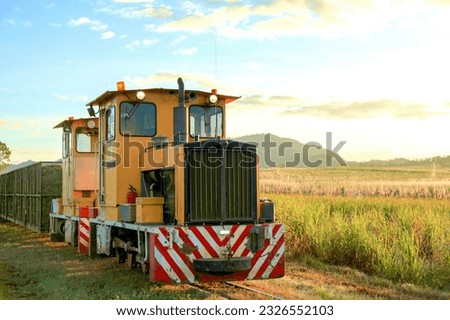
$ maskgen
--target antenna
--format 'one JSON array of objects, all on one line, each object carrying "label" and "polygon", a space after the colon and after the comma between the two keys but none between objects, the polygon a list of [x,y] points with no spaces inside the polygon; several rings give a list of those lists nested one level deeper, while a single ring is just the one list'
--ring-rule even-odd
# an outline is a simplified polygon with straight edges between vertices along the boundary
[{"label": "antenna", "polygon": [[215,38],[215,68],[214,66],[215,70],[214,69],[215,76],[215,81],[214,88],[217,88],[217,38]]}]

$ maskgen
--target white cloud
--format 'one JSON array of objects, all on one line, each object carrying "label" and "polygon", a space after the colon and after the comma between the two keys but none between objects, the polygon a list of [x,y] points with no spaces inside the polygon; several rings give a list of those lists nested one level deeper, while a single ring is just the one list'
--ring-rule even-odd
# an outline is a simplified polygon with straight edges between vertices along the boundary
[{"label": "white cloud", "polygon": [[73,101],[82,102],[86,102],[90,99],[86,96],[81,96],[73,97],[67,94],[54,94],[55,98],[61,101]]},{"label": "white cloud", "polygon": [[131,50],[134,50],[140,47],[147,47],[155,44],[159,42],[159,40],[157,39],[145,39],[143,40],[136,40],[129,44],[125,46],[127,48]]},{"label": "white cloud", "polygon": [[186,13],[187,14],[189,15],[201,11],[201,7],[197,2],[197,4],[191,1],[183,1],[182,6],[182,7]]},{"label": "white cloud", "polygon": [[187,55],[193,55],[197,53],[198,49],[196,47],[193,47],[189,48],[181,49],[174,51],[174,54]]},{"label": "white cloud", "polygon": [[448,21],[438,17],[448,17],[449,6],[438,5],[442,0],[427,1],[423,0],[416,0],[412,6],[411,1],[371,0],[321,1],[300,0],[274,0],[265,4],[248,5],[243,2],[225,5],[213,9],[203,8],[196,3],[189,1],[183,2],[182,8],[185,12],[179,18],[158,26],[156,30],[160,32],[173,32],[214,33],[227,38],[248,38],[265,39],[283,36],[316,35],[328,38],[334,38],[349,34],[363,37],[371,33],[383,30],[392,25],[401,25],[405,26],[419,24],[424,17],[434,23]]},{"label": "white cloud", "polygon": [[101,32],[101,39],[110,39],[115,37],[115,33],[112,31],[108,31],[108,25],[107,25],[103,23],[98,20],[93,20],[87,17],[79,17],[81,18],[69,20],[69,26],[76,27],[84,26],[88,26],[91,30],[98,32]]},{"label": "white cloud", "polygon": [[72,19],[69,23],[69,25],[73,26],[88,25],[92,22],[91,19],[90,19],[86,17],[82,17],[77,19]]},{"label": "white cloud", "polygon": [[178,77],[182,77],[185,83],[185,87],[187,88],[199,90],[205,90],[208,88],[213,88],[214,80],[210,74],[188,72],[176,71],[169,70],[167,71],[162,71],[152,74],[148,76],[129,76],[125,77],[125,81],[130,84],[130,87],[144,88],[147,87],[167,87],[169,88],[177,86],[177,81]]},{"label": "white cloud", "polygon": [[388,116],[397,119],[419,119],[424,120],[434,116],[438,116],[449,115],[450,113],[436,112],[431,109],[430,105],[418,103],[414,103],[395,100],[382,99],[370,101],[358,101],[350,103],[332,102],[320,105],[308,106],[299,106],[285,109],[282,113],[288,115],[312,116],[321,118],[338,119],[370,119],[378,117],[384,117]]},{"label": "white cloud", "polygon": [[55,95],[56,99],[63,101],[71,100],[70,99],[70,97],[66,94],[55,94],[54,97]]},{"label": "white cloud", "polygon": [[17,25],[16,21],[13,19],[7,19],[3,21],[6,22],[4,23],[15,26],[16,25]]},{"label": "white cloud", "polygon": [[189,38],[185,35],[183,35],[179,37],[174,40],[173,40],[171,44],[174,45],[176,45],[188,39]]},{"label": "white cloud", "polygon": [[89,26],[92,30],[97,31],[104,31],[108,29],[108,26],[97,20],[92,20],[89,18],[85,17],[81,17],[77,19],[72,19],[69,23],[69,25],[73,27],[84,26]]},{"label": "white cloud", "polygon": [[18,21],[12,18],[8,18],[10,19],[5,19],[1,20],[0,26],[1,25],[17,26],[21,26],[26,28],[28,27],[32,27],[32,22],[28,20]]},{"label": "white cloud", "polygon": [[111,31],[107,31],[107,32],[102,33],[102,39],[110,39],[115,37],[115,33]]},{"label": "white cloud", "polygon": [[100,12],[122,17],[122,18],[133,19],[139,18],[152,17],[161,19],[165,19],[169,18],[173,16],[172,8],[170,6],[162,5],[158,7],[154,6],[148,2],[138,1],[129,2],[122,1],[124,2],[115,2],[118,3],[132,3],[137,5],[132,6],[122,7],[118,8],[117,6],[113,7],[106,7],[99,9]]}]

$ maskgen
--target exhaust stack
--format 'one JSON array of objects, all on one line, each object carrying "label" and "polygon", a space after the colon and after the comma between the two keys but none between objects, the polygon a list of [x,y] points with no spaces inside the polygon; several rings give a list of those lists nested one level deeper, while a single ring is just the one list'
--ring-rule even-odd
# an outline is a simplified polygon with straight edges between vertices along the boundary
[{"label": "exhaust stack", "polygon": [[173,127],[174,129],[174,145],[182,144],[187,142],[187,111],[185,105],[185,98],[184,83],[181,77],[178,79],[179,101],[178,106],[174,108],[174,123]]}]

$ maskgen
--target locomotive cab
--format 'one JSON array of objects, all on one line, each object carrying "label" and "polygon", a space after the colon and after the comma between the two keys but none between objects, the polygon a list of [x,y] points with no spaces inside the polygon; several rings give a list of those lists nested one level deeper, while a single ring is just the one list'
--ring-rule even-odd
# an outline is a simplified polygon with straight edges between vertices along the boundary
[{"label": "locomotive cab", "polygon": [[[118,91],[107,91],[87,105],[92,114],[96,108],[100,123],[100,148],[99,189],[100,218],[115,221],[123,221],[121,209],[124,216],[131,214],[132,218],[125,222],[184,223],[186,215],[184,211],[186,199],[181,195],[185,187],[185,151],[197,148],[195,143],[211,140],[223,141],[226,133],[225,125],[226,104],[235,100],[239,97],[219,95],[214,92],[192,91],[184,92],[183,88],[177,90],[171,89],[152,89],[124,90],[122,83]],[[153,217],[148,214],[140,215],[134,220],[134,210],[140,207],[128,206],[127,196],[130,188],[138,193],[137,201],[152,202],[148,199],[141,198],[161,196],[165,198],[164,217],[155,213]],[[149,206],[157,207],[159,205],[150,203]],[[162,202],[155,198],[153,202]]]},{"label": "locomotive cab", "polygon": [[51,233],[54,238],[64,238],[65,241],[73,245],[77,245],[78,233],[78,219],[81,209],[95,206],[97,188],[95,180],[95,168],[96,152],[98,145],[98,119],[94,118],[84,118],[76,119],[70,117],[56,125],[53,129],[62,129],[62,192],[61,199],[54,199],[53,211],[51,217]]}]

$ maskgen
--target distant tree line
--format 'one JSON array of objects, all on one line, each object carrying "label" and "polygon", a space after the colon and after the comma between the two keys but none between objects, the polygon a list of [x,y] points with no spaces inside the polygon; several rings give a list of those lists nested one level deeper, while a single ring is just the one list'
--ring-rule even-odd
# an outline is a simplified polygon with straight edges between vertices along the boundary
[{"label": "distant tree line", "polygon": [[450,168],[450,155],[448,156],[438,156],[429,158],[419,159],[413,159],[399,158],[388,160],[374,160],[358,162],[352,161],[346,162],[352,167],[425,167],[436,166],[436,168]]}]

